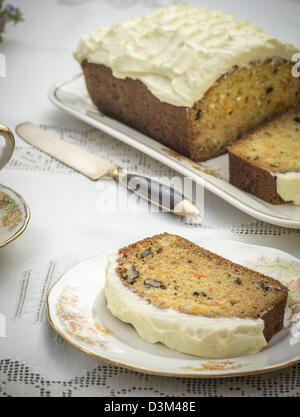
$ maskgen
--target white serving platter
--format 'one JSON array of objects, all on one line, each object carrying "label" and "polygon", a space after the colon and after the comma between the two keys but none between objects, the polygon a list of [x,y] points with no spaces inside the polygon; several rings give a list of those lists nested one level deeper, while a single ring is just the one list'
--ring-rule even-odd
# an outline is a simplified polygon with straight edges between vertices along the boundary
[{"label": "white serving platter", "polygon": [[168,166],[183,175],[191,178],[196,182],[204,184],[205,188],[212,192],[235,207],[257,219],[279,226],[290,228],[300,229],[300,207],[292,204],[286,204],[274,206],[243,191],[230,184],[228,178],[228,156],[224,155],[209,160],[203,163],[198,163],[185,157],[147,136],[124,124],[102,114],[96,109],[89,98],[85,85],[83,74],[81,73],[65,81],[52,86],[49,92],[48,97],[53,104],[81,120],[135,148]]}]

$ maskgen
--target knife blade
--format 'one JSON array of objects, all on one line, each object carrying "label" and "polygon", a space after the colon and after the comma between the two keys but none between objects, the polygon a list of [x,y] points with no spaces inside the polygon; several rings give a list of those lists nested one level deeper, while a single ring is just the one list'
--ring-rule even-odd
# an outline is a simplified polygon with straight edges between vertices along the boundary
[{"label": "knife blade", "polygon": [[181,216],[197,216],[201,213],[196,205],[189,199],[171,187],[154,180],[150,178],[135,174],[126,173],[118,166],[85,150],[78,146],[65,141],[29,122],[25,122],[16,126],[16,132],[21,138],[30,144],[94,181],[104,177],[109,177],[122,184],[128,189],[136,194],[140,197],[168,212]]}]

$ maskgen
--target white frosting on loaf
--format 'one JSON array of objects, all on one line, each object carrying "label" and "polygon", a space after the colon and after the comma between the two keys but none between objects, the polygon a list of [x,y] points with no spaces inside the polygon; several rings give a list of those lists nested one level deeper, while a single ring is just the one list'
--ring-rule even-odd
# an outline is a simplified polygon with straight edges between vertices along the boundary
[{"label": "white frosting on loaf", "polygon": [[79,62],[86,60],[91,63],[102,64],[110,68],[114,76],[121,79],[129,78],[141,80],[157,99],[174,105],[190,107],[197,101],[202,98],[205,93],[220,77],[229,71],[235,66],[247,66],[251,61],[264,60],[274,57],[278,57],[291,60],[293,54],[299,51],[294,46],[277,40],[245,20],[241,21],[218,10],[211,10],[187,6],[180,4],[174,4],[164,8],[157,9],[141,18],[135,18],[121,24],[103,28],[89,35],[83,36],[74,55]]},{"label": "white frosting on loaf", "polygon": [[210,358],[224,358],[257,353],[266,343],[263,331],[265,322],[261,319],[215,318],[181,313],[172,309],[162,309],[149,304],[134,292],[123,284],[116,272],[118,252],[114,251],[108,254],[108,260],[106,270],[105,294],[108,308],[114,316],[133,325],[141,338],[151,343],[161,342],[171,349],[190,354]]},{"label": "white frosting on loaf", "polygon": [[292,202],[296,205],[300,205],[300,172],[289,172],[285,173],[272,173],[276,178],[277,192],[283,200],[288,202]]}]

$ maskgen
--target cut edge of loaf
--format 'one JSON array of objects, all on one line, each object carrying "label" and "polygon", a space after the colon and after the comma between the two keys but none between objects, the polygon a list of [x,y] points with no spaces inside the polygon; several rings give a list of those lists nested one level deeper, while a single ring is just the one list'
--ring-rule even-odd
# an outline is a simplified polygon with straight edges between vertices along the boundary
[{"label": "cut edge of loaf", "polygon": [[[231,71],[221,76],[207,91],[203,98],[193,105],[193,113],[189,112],[192,137],[191,152],[194,156],[200,153],[206,159],[218,156],[226,152],[228,147],[275,116],[279,115],[292,105],[300,104],[300,78],[292,77],[292,70],[293,62],[278,57],[274,57],[261,61],[251,61],[248,67],[233,67]],[[201,109],[201,123],[197,125],[191,115],[195,113]],[[215,127],[211,117],[214,112],[216,122]],[[210,150],[217,140],[218,146]],[[210,137],[211,131],[218,133]],[[191,159],[202,160],[198,158]]]}]

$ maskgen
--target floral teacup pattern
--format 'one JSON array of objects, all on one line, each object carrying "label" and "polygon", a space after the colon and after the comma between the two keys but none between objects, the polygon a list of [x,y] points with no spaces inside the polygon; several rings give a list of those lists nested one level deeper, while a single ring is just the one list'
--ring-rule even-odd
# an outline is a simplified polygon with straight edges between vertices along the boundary
[{"label": "floral teacup pattern", "polygon": [[5,245],[20,235],[25,229],[29,220],[30,216],[29,209],[21,196],[11,189],[0,184],[0,247]]}]

